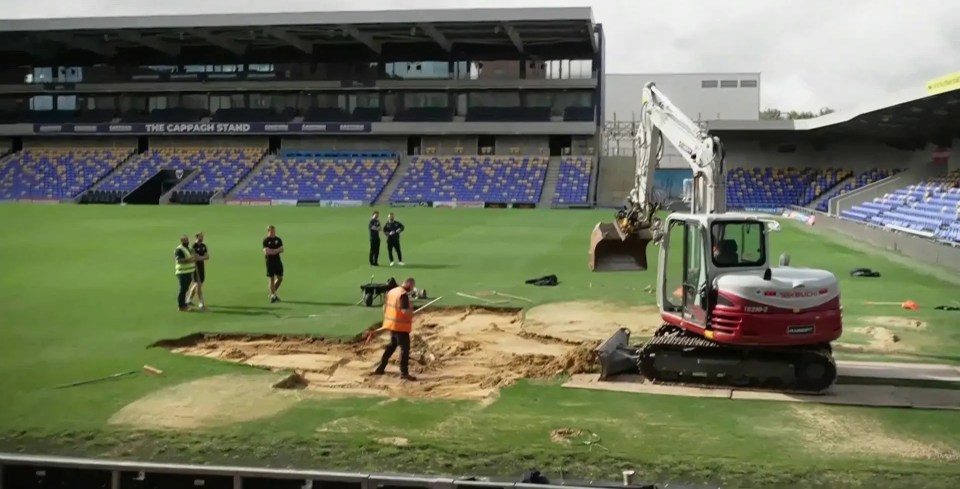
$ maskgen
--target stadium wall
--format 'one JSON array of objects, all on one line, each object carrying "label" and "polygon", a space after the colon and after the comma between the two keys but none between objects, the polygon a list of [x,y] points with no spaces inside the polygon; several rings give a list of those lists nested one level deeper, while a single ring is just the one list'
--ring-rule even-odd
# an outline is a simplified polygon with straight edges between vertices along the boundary
[{"label": "stadium wall", "polygon": [[98,148],[111,147],[134,148],[138,146],[138,139],[134,137],[98,137],[94,138],[86,137],[74,137],[56,138],[43,137],[39,138],[22,138],[22,148],[27,149],[62,148],[87,148],[94,147]]},{"label": "stadium wall", "polygon": [[268,137],[197,137],[193,138],[187,137],[173,137],[149,137],[149,144],[151,148],[186,148],[201,147],[205,148],[228,147],[243,147],[266,148],[269,143]]},{"label": "stadium wall", "polygon": [[376,150],[387,151],[394,151],[400,154],[407,154],[407,137],[344,137],[284,136],[281,141],[281,148],[293,150],[336,150],[359,151],[372,151]]},{"label": "stadium wall", "polygon": [[[940,243],[920,237],[888,230],[878,227],[823,214],[817,214],[814,229],[834,233],[838,233],[852,240],[888,250],[927,264],[945,268],[952,271],[960,272],[960,248]],[[870,267],[869,263],[851,264],[851,269],[857,267]]]},{"label": "stadium wall", "polygon": [[[636,119],[641,107],[641,91],[644,84],[651,81],[668,96],[673,103],[695,121],[726,120],[759,120],[760,106],[760,73],[692,73],[690,74],[606,74],[604,78],[605,87],[604,110],[606,120],[630,121]],[[721,81],[726,81],[725,86],[736,81],[736,87],[721,87]]]}]

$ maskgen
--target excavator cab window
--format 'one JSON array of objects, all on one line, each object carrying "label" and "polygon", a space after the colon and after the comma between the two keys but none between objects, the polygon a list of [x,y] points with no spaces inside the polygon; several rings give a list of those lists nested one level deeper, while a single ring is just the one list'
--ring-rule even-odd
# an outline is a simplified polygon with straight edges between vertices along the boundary
[{"label": "excavator cab window", "polygon": [[765,232],[765,224],[757,221],[730,222],[714,222],[711,227],[711,234],[714,241],[712,260],[715,266],[722,268],[745,267],[756,267],[766,265]]}]

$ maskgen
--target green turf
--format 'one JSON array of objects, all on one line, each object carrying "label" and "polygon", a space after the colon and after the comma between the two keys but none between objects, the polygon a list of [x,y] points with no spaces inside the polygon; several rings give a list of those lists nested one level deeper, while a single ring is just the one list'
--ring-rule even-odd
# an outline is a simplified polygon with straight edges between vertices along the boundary
[{"label": "green turf", "polygon": [[[202,462],[246,463],[327,468],[452,473],[517,473],[534,465],[556,477],[561,468],[568,477],[613,476],[628,465],[659,477],[726,482],[728,487],[816,487],[829,483],[854,487],[882,480],[889,487],[949,487],[960,475],[955,461],[908,458],[916,446],[937,447],[944,453],[960,451],[960,419],[955,412],[834,407],[817,410],[822,419],[852,420],[846,429],[863,428],[863,446],[895,448],[854,451],[838,449],[836,444],[858,434],[831,427],[804,428],[788,404],[646,396],[564,389],[554,382],[525,382],[505,390],[497,402],[484,408],[468,402],[402,401],[386,404],[371,399],[307,400],[270,419],[193,432],[160,433],[125,431],[107,426],[107,420],[122,407],[158,389],[216,374],[260,374],[259,370],[145,348],[152,342],[200,331],[298,333],[350,336],[379,319],[379,309],[356,307],[359,284],[370,279],[364,225],[369,209],[4,205],[0,215],[7,231],[0,239],[4,273],[0,275],[0,449]],[[608,218],[609,211],[471,210],[397,209],[405,226],[405,270],[376,269],[376,277],[412,275],[433,295],[445,295],[445,304],[468,303],[451,292],[494,290],[531,297],[536,303],[592,298],[619,304],[654,302],[642,289],[654,283],[655,272],[592,274],[586,268],[588,235],[596,221]],[[931,306],[956,299],[956,287],[880,254],[849,247],[790,223],[773,238],[773,256],[788,250],[795,265],[828,268],[841,278],[847,332],[842,340],[863,343],[869,339],[852,331],[865,315],[908,315],[928,323],[926,329],[901,335],[916,351],[890,356],[901,361],[960,363],[960,329],[951,313],[933,311]],[[211,252],[206,291],[210,314],[176,313],[172,253],[180,234],[204,230]],[[273,223],[286,244],[283,304],[268,304],[260,246],[265,226]],[[164,368],[164,377],[139,376],[59,391],[58,384],[139,368],[146,363]],[[549,431],[568,426],[598,433],[601,446],[552,444]],[[925,307],[917,312],[863,304],[864,300],[899,301],[913,299]],[[524,279],[555,272],[563,283],[555,288],[525,286]],[[861,265],[883,271],[882,279],[851,279],[846,272]],[[409,438],[409,448],[384,447],[374,441],[383,435]],[[338,431],[319,430],[333,421],[350,428]],[[840,358],[871,357],[840,351]]]}]

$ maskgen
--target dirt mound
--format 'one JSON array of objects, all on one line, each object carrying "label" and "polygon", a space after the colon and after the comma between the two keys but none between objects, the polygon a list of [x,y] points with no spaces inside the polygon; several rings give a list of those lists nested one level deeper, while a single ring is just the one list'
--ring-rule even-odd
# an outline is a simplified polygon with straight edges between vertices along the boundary
[{"label": "dirt mound", "polygon": [[308,386],[309,383],[305,377],[300,372],[295,372],[288,375],[279,381],[273,384],[272,387],[276,389],[302,389]]},{"label": "dirt mound", "polygon": [[[527,332],[519,309],[471,307],[467,308],[436,308],[417,315],[411,340],[411,372],[420,379],[416,382],[401,381],[396,374],[399,351],[395,354],[387,376],[370,376],[390,338],[385,334],[366,345],[358,341],[331,340],[309,336],[229,334],[197,334],[181,339],[158,342],[156,346],[166,347],[176,353],[210,358],[276,370],[294,370],[297,374],[281,382],[281,389],[304,389],[308,392],[334,392],[346,395],[464,399],[484,399],[496,394],[499,388],[510,385],[522,378],[544,378],[566,373],[582,373],[594,370],[596,339],[586,339],[568,324],[565,328],[553,329],[541,322],[536,323],[543,334]],[[549,306],[540,306],[540,321],[549,313]],[[609,336],[613,329],[604,331],[603,337]]]},{"label": "dirt mound", "polygon": [[927,328],[927,324],[925,322],[911,318],[891,316],[868,316],[857,321],[870,326],[892,328],[907,330],[923,330]]},{"label": "dirt mound", "polygon": [[524,331],[537,336],[574,341],[602,341],[608,338],[617,330],[623,327],[628,328],[634,337],[649,336],[662,325],[660,313],[655,306],[618,306],[596,301],[578,301],[541,305],[527,311],[524,321]]},{"label": "dirt mound", "polygon": [[866,344],[862,344],[843,342],[838,342],[834,344],[837,348],[848,351],[871,353],[889,353],[907,351],[912,349],[902,342],[900,337],[888,328],[873,326],[853,328],[853,332],[865,335],[869,337],[869,342]]},{"label": "dirt mound", "polygon": [[552,431],[550,435],[550,440],[555,443],[571,445],[571,439],[579,437],[583,434],[582,430],[571,428],[560,428]]}]

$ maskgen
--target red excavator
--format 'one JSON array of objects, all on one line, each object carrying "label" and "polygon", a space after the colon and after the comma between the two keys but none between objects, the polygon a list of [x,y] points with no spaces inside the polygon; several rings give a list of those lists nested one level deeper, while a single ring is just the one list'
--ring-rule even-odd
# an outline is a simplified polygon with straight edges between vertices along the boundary
[{"label": "red excavator", "polygon": [[[636,348],[629,345],[630,331],[621,329],[598,348],[602,379],[633,370],[656,382],[723,385],[809,391],[822,391],[834,384],[837,374],[830,344],[842,335],[840,292],[837,278],[829,271],[789,266],[789,255],[780,256],[780,266],[771,266],[769,234],[780,229],[778,221],[758,215],[727,212],[723,143],[707,133],[670,102],[651,82],[643,87],[641,118],[634,140],[636,159],[635,185],[613,223],[599,223],[592,232],[589,265],[594,272],[647,270],[646,249],[650,242],[659,247],[656,298],[664,323],[648,342]],[[665,205],[654,193],[654,173],[658,165],[664,138],[672,142],[693,170],[693,178],[684,198],[691,205],[690,213],[670,213],[662,224],[657,215]]]}]

